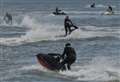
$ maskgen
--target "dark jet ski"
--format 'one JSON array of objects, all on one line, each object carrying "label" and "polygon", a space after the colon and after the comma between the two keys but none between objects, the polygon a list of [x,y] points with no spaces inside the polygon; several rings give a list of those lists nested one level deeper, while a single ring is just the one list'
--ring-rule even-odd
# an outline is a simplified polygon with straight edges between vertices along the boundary
[{"label": "dark jet ski", "polygon": [[62,12],[56,13],[58,12],[53,12],[54,15],[66,15],[66,13]]},{"label": "dark jet ski", "polygon": [[39,63],[44,67],[50,70],[54,71],[58,71],[63,70],[61,71],[66,70],[65,65],[63,67],[60,62],[61,59],[60,54],[54,53],[44,54],[40,53],[36,55]]}]

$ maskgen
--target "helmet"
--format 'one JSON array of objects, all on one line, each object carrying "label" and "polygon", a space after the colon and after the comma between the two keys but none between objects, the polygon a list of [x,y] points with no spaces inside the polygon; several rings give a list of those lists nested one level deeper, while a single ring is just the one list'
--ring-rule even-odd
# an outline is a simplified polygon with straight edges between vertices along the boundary
[{"label": "helmet", "polygon": [[66,46],[71,46],[71,44],[70,43],[66,43],[65,46],[68,47]]},{"label": "helmet", "polygon": [[66,16],[67,19],[69,19],[69,16]]}]

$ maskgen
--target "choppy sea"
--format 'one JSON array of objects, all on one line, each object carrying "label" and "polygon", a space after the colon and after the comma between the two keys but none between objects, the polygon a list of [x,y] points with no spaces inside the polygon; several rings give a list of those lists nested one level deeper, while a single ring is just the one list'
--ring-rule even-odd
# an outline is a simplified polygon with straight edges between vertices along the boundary
[{"label": "choppy sea", "polygon": [[[120,82],[120,0],[0,0],[0,38],[0,82]],[[70,42],[75,49],[77,54],[77,58],[76,62],[72,66],[72,71],[54,72],[46,69],[39,64],[37,60],[35,55],[39,53],[62,53],[64,46],[66,42]],[[55,10],[55,7],[59,7],[61,9],[70,16],[70,18],[73,22],[75,24],[80,28],[72,32],[72,34],[65,37],[58,37],[65,34],[64,29],[64,20],[65,16],[56,16],[51,13]],[[13,24],[11,25],[6,24],[3,20],[3,15],[7,12],[11,13],[13,17]],[[108,5],[110,5],[113,7],[114,13],[113,15],[105,15],[106,10]],[[90,5],[95,1],[95,8],[90,8]]]}]

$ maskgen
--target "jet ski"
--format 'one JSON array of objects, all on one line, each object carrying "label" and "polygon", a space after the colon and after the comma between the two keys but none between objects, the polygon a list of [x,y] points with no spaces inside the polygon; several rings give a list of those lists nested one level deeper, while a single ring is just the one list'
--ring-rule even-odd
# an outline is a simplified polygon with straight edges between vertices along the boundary
[{"label": "jet ski", "polygon": [[56,13],[58,12],[53,12],[54,15],[66,15],[66,13],[62,12]]},{"label": "jet ski", "polygon": [[60,54],[56,53],[50,53],[46,54],[40,53],[36,55],[38,62],[44,67],[50,70],[54,71],[58,71],[62,70],[62,71],[66,70],[65,65],[63,65],[65,66],[61,65],[60,61],[61,59]]},{"label": "jet ski", "polygon": [[106,15],[113,15],[115,13],[111,11],[112,12],[107,11],[103,13]]}]

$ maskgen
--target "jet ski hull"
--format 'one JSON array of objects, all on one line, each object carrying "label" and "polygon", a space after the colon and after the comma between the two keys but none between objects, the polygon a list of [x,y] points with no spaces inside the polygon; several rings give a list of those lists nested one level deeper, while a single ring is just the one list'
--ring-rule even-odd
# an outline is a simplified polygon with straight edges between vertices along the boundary
[{"label": "jet ski hull", "polygon": [[65,15],[67,14],[63,12],[59,13],[53,12],[54,15]]},{"label": "jet ski hull", "polygon": [[107,12],[109,11],[103,13],[106,15],[113,15],[115,13],[111,12]]},{"label": "jet ski hull", "polygon": [[[53,54],[55,53],[51,54],[45,54],[39,53],[41,54],[37,54],[36,56],[39,63],[44,67],[50,70],[54,71],[65,70],[65,67],[64,69],[62,68],[61,67],[60,60],[60,56],[58,56],[60,54]],[[55,55],[57,55],[57,56],[56,58]]]}]

